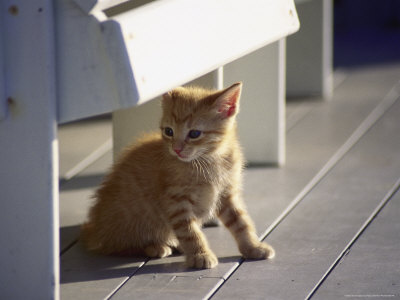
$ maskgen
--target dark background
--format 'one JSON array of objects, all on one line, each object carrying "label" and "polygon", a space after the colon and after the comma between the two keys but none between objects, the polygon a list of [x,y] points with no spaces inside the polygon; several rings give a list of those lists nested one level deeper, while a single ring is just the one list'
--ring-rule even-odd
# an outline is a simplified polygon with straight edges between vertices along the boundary
[{"label": "dark background", "polygon": [[346,67],[356,67],[377,64],[392,64],[400,61],[400,0],[334,0],[334,64],[335,68]]}]

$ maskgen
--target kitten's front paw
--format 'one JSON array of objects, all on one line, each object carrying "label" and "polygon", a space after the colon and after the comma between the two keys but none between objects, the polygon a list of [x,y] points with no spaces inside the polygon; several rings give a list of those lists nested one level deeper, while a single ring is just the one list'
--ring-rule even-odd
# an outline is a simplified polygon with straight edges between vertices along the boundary
[{"label": "kitten's front paw", "polygon": [[254,246],[247,245],[247,246],[241,248],[240,250],[242,254],[245,258],[254,259],[265,259],[272,258],[275,256],[275,252],[273,248],[269,245],[266,243],[260,242],[260,243]]},{"label": "kitten's front paw", "polygon": [[205,253],[189,255],[186,258],[186,265],[191,268],[204,269],[208,269],[213,268],[218,264],[218,260],[216,256],[211,252],[207,252],[209,253]]}]

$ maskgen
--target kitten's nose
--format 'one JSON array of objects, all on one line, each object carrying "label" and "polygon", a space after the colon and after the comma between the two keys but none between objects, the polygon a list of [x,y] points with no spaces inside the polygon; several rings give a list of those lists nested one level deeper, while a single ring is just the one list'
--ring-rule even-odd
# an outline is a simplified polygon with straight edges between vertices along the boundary
[{"label": "kitten's nose", "polygon": [[184,144],[182,142],[176,141],[172,144],[172,150],[179,156],[181,156],[181,152],[182,152],[184,148]]},{"label": "kitten's nose", "polygon": [[182,150],[183,149],[174,148],[173,150],[179,155],[180,155],[180,154]]}]

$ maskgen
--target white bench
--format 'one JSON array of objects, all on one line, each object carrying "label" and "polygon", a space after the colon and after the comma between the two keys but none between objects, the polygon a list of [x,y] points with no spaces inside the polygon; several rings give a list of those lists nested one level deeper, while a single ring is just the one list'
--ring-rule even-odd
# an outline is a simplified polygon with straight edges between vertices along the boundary
[{"label": "white bench", "polygon": [[[271,141],[262,138],[260,149],[265,149],[268,142],[273,145],[272,161],[283,162],[284,62],[284,40],[279,40],[300,28],[293,0],[159,0],[137,8],[130,7],[136,1],[56,0],[5,0],[1,2],[0,35],[0,187],[2,208],[0,218],[0,235],[2,243],[0,250],[0,289],[3,298],[14,299],[28,298],[47,299],[58,298],[59,272],[58,193],[58,149],[56,131],[56,124],[129,107],[143,103],[174,87],[212,72],[213,75],[203,77],[217,87],[221,87],[221,72],[215,70],[224,65],[224,83],[244,79],[248,90],[243,93],[242,114],[247,117],[245,132],[269,132],[268,127],[273,128]],[[261,150],[261,161],[266,158]],[[119,8],[109,8],[119,3]]]}]

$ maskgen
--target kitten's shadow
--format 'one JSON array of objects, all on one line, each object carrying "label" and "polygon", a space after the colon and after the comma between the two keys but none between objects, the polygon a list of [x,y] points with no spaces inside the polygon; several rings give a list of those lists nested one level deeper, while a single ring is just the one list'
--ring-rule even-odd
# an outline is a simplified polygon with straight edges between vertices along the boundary
[{"label": "kitten's shadow", "polygon": [[[181,254],[175,254],[166,258],[156,259],[151,259],[147,262],[145,266],[138,271],[138,274],[167,274],[191,276],[208,276],[217,277],[222,276],[225,272],[221,274],[221,270],[226,268],[227,264],[238,263],[243,259],[239,256],[218,257],[219,263],[217,267],[213,269],[198,269],[190,268],[186,267],[185,262],[184,256]],[[187,273],[191,273],[190,275]]]},{"label": "kitten's shadow", "polygon": [[89,284],[92,285],[97,281],[109,279],[119,279],[124,280],[128,277],[137,276],[160,275],[183,276],[193,276],[202,277],[206,276],[215,277],[222,277],[233,263],[240,261],[240,256],[232,256],[219,258],[219,265],[213,269],[204,269],[200,270],[187,268],[184,263],[184,255],[176,254],[169,257],[158,259],[153,259],[137,257],[103,256],[87,252],[79,242],[61,256],[61,274],[60,283],[63,284],[78,282],[94,282]]}]

